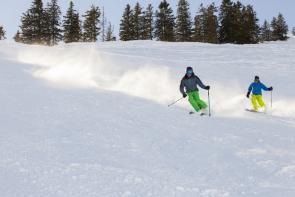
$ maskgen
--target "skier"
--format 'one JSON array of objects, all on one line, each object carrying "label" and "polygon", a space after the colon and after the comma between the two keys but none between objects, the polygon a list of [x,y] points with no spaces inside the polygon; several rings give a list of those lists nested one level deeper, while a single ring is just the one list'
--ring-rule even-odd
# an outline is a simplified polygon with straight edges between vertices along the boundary
[{"label": "skier", "polygon": [[182,80],[181,79],[180,90],[181,94],[182,92],[183,98],[189,97],[188,100],[197,113],[201,111],[201,115],[203,115],[206,113],[207,105],[205,102],[200,99],[198,86],[206,90],[210,90],[210,86],[205,86],[201,80],[200,81],[199,77],[194,74],[193,69],[192,67],[187,67],[185,76],[184,76]]},{"label": "skier", "polygon": [[262,108],[264,108],[264,111],[266,111],[266,106],[262,98],[262,90],[267,91],[272,91],[273,89],[273,87],[271,87],[267,88],[264,84],[260,82],[259,76],[255,76],[254,82],[252,83],[251,84],[248,89],[247,98],[250,98],[250,95],[252,91],[251,102],[253,107],[253,111],[256,112],[258,111],[259,107]]}]

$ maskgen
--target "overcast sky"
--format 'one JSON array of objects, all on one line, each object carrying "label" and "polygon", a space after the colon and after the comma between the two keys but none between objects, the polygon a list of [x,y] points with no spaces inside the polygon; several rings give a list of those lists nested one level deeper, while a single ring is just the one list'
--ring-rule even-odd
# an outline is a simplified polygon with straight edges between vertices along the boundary
[{"label": "overcast sky", "polygon": [[[124,7],[128,3],[133,6],[138,1],[144,6],[151,2],[156,8],[160,2],[160,0],[74,0],[75,7],[80,13],[84,13],[90,6],[92,4],[98,5],[100,8],[104,7],[105,9],[107,19],[112,22],[115,27],[116,33],[118,30],[118,28]],[[261,22],[265,19],[271,20],[273,16],[277,16],[279,12],[283,13],[289,25],[289,29],[295,26],[295,0],[241,0],[242,3],[254,5],[256,11]],[[3,25],[7,33],[7,37],[12,37],[17,30],[20,23],[20,18],[23,12],[25,12],[30,6],[32,0],[1,0],[0,13],[0,25]],[[198,8],[201,3],[208,4],[214,1],[219,7],[221,0],[189,0],[190,4],[191,11],[193,15],[197,12]],[[59,0],[59,3],[62,8],[63,14],[64,14],[69,4],[69,0]],[[178,0],[167,0],[171,5],[175,11]],[[47,2],[47,0],[43,0],[43,2]]]}]

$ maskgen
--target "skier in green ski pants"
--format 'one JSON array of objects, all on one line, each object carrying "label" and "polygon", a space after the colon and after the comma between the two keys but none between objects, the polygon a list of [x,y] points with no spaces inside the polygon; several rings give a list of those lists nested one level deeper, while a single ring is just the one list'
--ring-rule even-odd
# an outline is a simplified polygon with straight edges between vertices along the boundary
[{"label": "skier in green ski pants", "polygon": [[200,81],[199,77],[194,74],[193,69],[192,67],[187,67],[185,76],[183,78],[181,81],[180,87],[180,91],[182,94],[184,98],[188,96],[189,97],[188,99],[190,103],[197,113],[198,112],[203,111],[203,114],[207,108],[207,104],[202,100],[200,99],[198,86],[206,90],[210,90],[210,86],[205,86],[201,80]]}]

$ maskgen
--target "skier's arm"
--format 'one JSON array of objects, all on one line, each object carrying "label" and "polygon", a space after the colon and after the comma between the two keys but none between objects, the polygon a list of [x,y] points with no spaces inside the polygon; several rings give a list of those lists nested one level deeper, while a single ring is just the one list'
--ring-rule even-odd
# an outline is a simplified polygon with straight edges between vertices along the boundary
[{"label": "skier's arm", "polygon": [[251,84],[250,85],[248,89],[248,94],[250,92],[251,94],[253,87],[253,83]]},{"label": "skier's arm", "polygon": [[182,78],[180,85],[180,91],[183,96],[185,94],[185,90],[184,81]]},{"label": "skier's arm", "polygon": [[261,84],[261,88],[265,91],[269,91],[269,87],[268,89],[262,82]]},{"label": "skier's arm", "polygon": [[252,90],[253,88],[253,83],[249,86],[248,91],[246,97],[249,98]]},{"label": "skier's arm", "polygon": [[202,81],[201,81],[199,77],[196,76],[197,81],[197,85],[199,85],[202,89],[206,89],[207,91],[208,87],[209,86],[205,86]]}]

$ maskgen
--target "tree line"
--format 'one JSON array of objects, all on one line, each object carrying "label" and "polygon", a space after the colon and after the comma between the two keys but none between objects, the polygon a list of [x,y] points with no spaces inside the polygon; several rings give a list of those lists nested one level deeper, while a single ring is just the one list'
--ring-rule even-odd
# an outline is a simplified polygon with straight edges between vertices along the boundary
[{"label": "tree line", "polygon": [[234,2],[230,0],[223,0],[219,8],[213,3],[207,6],[201,4],[197,13],[193,18],[191,15],[188,0],[179,0],[177,7],[177,12],[175,17],[172,8],[166,0],[162,0],[155,12],[151,4],[144,10],[138,2],[133,9],[127,4],[122,17],[120,27],[120,40],[124,41],[133,40],[140,40],[155,39],[160,41],[181,42],[189,42],[222,43],[249,44],[253,44],[265,41],[287,40],[288,26],[281,12],[276,18],[275,16],[270,24],[266,21],[260,28],[259,24],[259,20],[255,11],[252,5],[243,5],[240,1]]},{"label": "tree line", "polygon": [[[154,40],[174,42],[193,42],[218,43],[253,44],[266,41],[288,40],[288,26],[281,12],[269,22],[265,20],[261,27],[259,24],[259,20],[253,6],[249,5],[244,5],[239,1],[223,0],[219,8],[213,3],[206,6],[201,4],[195,16],[192,16],[190,12],[190,6],[187,0],[179,0],[176,15],[167,0],[162,0],[155,11],[151,3],[145,9],[137,2],[133,8],[128,3],[124,10],[120,25],[119,37],[121,41],[138,40]],[[66,43],[77,42],[97,42],[99,35],[105,41],[115,40],[114,29],[110,22],[107,28],[106,26],[107,22],[105,16],[104,9],[101,11],[99,7],[93,5],[81,16],[75,9],[74,3],[70,1],[68,10],[63,17],[57,0],[52,0],[44,6],[42,0],[33,0],[31,6],[21,17],[21,24],[19,29],[14,37],[15,41],[30,44],[35,44],[54,45],[61,41]],[[0,40],[5,39],[5,29],[0,25]],[[295,35],[295,28],[292,28],[293,35]]]},{"label": "tree line", "polygon": [[[18,30],[14,38],[16,42],[21,42],[27,44],[34,44],[55,45],[62,40],[66,43],[77,42],[97,42],[99,34],[103,33],[103,41],[110,41],[114,39],[113,31],[113,27],[110,22],[107,32],[101,30],[101,14],[104,18],[104,10],[102,14],[99,7],[92,5],[88,11],[82,16],[75,9],[73,1],[70,1],[69,7],[62,21],[61,19],[61,10],[57,0],[51,0],[44,8],[42,0],[33,0],[31,7],[22,15],[21,20],[20,30]],[[103,30],[105,29],[105,18],[102,19],[104,23]],[[82,22],[82,17],[85,20]]]}]

